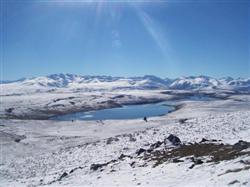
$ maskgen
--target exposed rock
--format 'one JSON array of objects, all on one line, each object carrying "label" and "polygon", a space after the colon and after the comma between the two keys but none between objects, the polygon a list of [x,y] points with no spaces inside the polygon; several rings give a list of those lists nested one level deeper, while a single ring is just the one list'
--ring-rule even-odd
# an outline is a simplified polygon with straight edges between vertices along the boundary
[{"label": "exposed rock", "polygon": [[184,162],[185,161],[175,158],[172,160],[173,162],[174,163]]},{"label": "exposed rock", "polygon": [[119,138],[115,137],[111,137],[107,139],[106,144],[110,144],[114,141],[119,141]]},{"label": "exposed rock", "polygon": [[16,138],[14,141],[18,143],[22,140],[20,138]]},{"label": "exposed rock", "polygon": [[132,157],[133,156],[121,154],[118,158],[118,159],[123,160],[123,158],[127,158],[126,157],[131,159]]},{"label": "exposed rock", "polygon": [[94,171],[98,170],[98,169],[103,167],[104,166],[106,165],[104,164],[91,164],[90,169]]},{"label": "exposed rock", "polygon": [[248,182],[246,181],[241,184],[243,185],[247,185]]},{"label": "exposed rock", "polygon": [[134,160],[131,164],[130,162],[130,166],[133,167],[134,167],[135,163],[135,162]]},{"label": "exposed rock", "polygon": [[205,163],[200,159],[198,159],[194,157],[191,157],[192,162],[194,162],[194,164],[193,164],[188,168],[192,169],[195,165],[199,165]]},{"label": "exposed rock", "polygon": [[77,170],[78,169],[82,169],[84,168],[80,166],[75,168],[74,168],[70,170],[69,174],[70,174]]},{"label": "exposed rock", "polygon": [[[203,164],[201,163],[205,162],[200,159],[196,159],[208,156],[210,157],[210,159],[205,161],[208,162],[217,162],[234,159],[234,158],[245,155],[250,155],[250,151],[246,151],[242,152],[242,150],[248,147],[250,143],[248,142],[241,141],[236,144],[237,145],[232,145],[220,143],[221,144],[215,143],[201,143],[185,144],[181,144],[180,146],[172,148],[156,150],[152,150],[148,149],[146,154],[144,154],[144,160],[152,161],[156,162],[155,163],[153,167],[155,167],[165,162],[168,162],[172,160],[174,162],[178,162],[178,159],[187,157],[191,157],[192,160],[194,164],[190,167],[190,169],[194,167],[196,165]],[[233,148],[233,146],[237,146],[238,149]],[[142,151],[139,152],[143,152],[143,149]]]},{"label": "exposed rock", "polygon": [[151,143],[150,149],[155,149],[161,146],[163,142],[157,141],[156,143],[152,144]]},{"label": "exposed rock", "polygon": [[232,185],[237,183],[241,183],[237,180],[235,180],[229,183],[228,184],[228,185]]},{"label": "exposed rock", "polygon": [[200,159],[196,159],[198,160],[195,160],[195,164],[197,165],[205,163]]},{"label": "exposed rock", "polygon": [[146,150],[149,154],[150,153],[154,151],[155,150],[151,148]]},{"label": "exposed rock", "polygon": [[21,135],[14,135],[15,137],[14,141],[17,143],[18,143],[22,140],[26,138],[26,136],[24,135],[19,136]]},{"label": "exposed rock", "polygon": [[203,137],[201,141],[199,142],[201,143],[209,141],[208,140],[204,138]]},{"label": "exposed rock", "polygon": [[240,163],[247,165],[250,165],[250,160],[240,160]]},{"label": "exposed rock", "polygon": [[142,148],[140,148],[140,149],[136,151],[136,154],[139,156],[142,152],[143,154],[146,150]]},{"label": "exposed rock", "polygon": [[188,168],[191,169],[196,165],[199,165],[205,163],[200,159],[198,159],[194,157],[191,157],[191,160],[195,163],[193,164]]},{"label": "exposed rock", "polygon": [[192,169],[195,165],[196,164],[192,164],[189,168],[190,169]]},{"label": "exposed rock", "polygon": [[91,170],[95,171],[99,169],[100,168],[101,168],[110,164],[119,161],[117,160],[111,160],[111,161],[101,164],[91,164],[90,169]]},{"label": "exposed rock", "polygon": [[66,177],[68,175],[65,171],[59,178],[58,180],[60,180],[58,181],[62,180],[62,178]]},{"label": "exposed rock", "polygon": [[4,110],[8,113],[12,113],[14,109],[15,108],[9,108]]},{"label": "exposed rock", "polygon": [[132,134],[129,134],[129,141],[131,142],[135,142],[136,140],[135,136],[134,138]]},{"label": "exposed rock", "polygon": [[122,154],[118,157],[118,159],[122,159],[126,157],[126,155]]},{"label": "exposed rock", "polygon": [[179,119],[179,123],[183,124],[184,123],[189,119],[185,118],[182,118],[184,119]]},{"label": "exposed rock", "polygon": [[168,139],[172,144],[176,146],[179,145],[180,145],[181,141],[178,137],[172,134],[170,134],[164,141],[165,145],[166,144]]},{"label": "exposed rock", "polygon": [[240,150],[241,150],[245,149],[250,148],[250,143],[242,140],[239,140],[238,142],[233,145],[233,149]]},{"label": "exposed rock", "polygon": [[210,140],[213,142],[217,142],[219,140],[214,139]]}]

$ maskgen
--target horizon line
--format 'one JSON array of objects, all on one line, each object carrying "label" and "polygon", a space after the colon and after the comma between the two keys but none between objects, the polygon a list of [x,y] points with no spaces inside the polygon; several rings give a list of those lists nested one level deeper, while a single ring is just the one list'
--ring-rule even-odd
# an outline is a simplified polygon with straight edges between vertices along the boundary
[{"label": "horizon line", "polygon": [[98,77],[103,76],[117,78],[137,78],[149,76],[152,76],[163,79],[176,79],[184,77],[186,78],[195,77],[206,77],[218,79],[226,78],[241,79],[246,79],[250,78],[250,74],[248,77],[242,76],[241,77],[229,76],[231,75],[218,77],[203,74],[195,75],[194,74],[190,75],[184,75],[178,76],[174,78],[171,78],[167,76],[165,77],[152,74],[137,75],[129,76],[116,75],[98,74],[85,74],[67,73],[53,73],[51,74],[50,74],[34,76],[21,77],[16,79],[4,79],[0,80],[0,84],[3,82],[13,82],[28,79],[33,79],[39,77],[48,77],[54,75],[68,75],[85,76]]}]

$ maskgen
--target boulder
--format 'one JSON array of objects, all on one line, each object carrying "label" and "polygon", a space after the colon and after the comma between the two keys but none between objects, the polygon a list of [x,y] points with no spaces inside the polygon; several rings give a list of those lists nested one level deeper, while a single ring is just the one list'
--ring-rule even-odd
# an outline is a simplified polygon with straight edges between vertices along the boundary
[{"label": "boulder", "polygon": [[101,164],[91,164],[90,169],[94,171],[98,170],[98,169],[103,167],[105,165]]},{"label": "boulder", "polygon": [[146,151],[145,149],[141,148],[140,149],[136,151],[136,153],[138,156],[142,153]]},{"label": "boulder", "polygon": [[244,140],[239,140],[238,142],[233,145],[233,149],[240,150],[241,150],[245,149],[250,148],[250,142],[242,141]]},{"label": "boulder", "polygon": [[68,175],[65,171],[59,178],[58,180],[60,181],[65,177]]},{"label": "boulder", "polygon": [[185,123],[188,119],[186,118],[182,118],[184,119],[179,119],[179,123],[181,124]]},{"label": "boulder", "polygon": [[15,108],[9,108],[4,110],[8,113],[12,113],[14,109]]},{"label": "boulder", "polygon": [[155,143],[150,145],[150,149],[152,150],[157,148],[161,146],[163,142],[158,141]]},{"label": "boulder", "polygon": [[208,140],[204,138],[203,137],[201,141],[199,142],[201,143],[209,141]]},{"label": "boulder", "polygon": [[178,137],[172,134],[170,134],[164,141],[164,142],[166,145],[169,140],[173,145],[178,146],[176,145],[180,145],[181,141]]}]

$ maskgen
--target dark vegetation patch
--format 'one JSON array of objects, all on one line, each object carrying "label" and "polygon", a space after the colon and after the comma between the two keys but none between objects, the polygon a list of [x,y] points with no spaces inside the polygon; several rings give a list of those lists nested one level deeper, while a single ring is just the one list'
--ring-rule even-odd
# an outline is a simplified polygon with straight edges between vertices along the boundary
[{"label": "dark vegetation patch", "polygon": [[250,148],[250,143],[240,140],[240,141],[233,145],[229,145],[220,143],[221,144],[211,142],[205,143],[199,143],[189,144],[185,145],[185,144],[179,146],[173,149],[165,149],[146,152],[143,159],[146,160],[155,162],[154,167],[155,167],[165,162],[169,162],[175,160],[173,159],[177,159],[187,157],[191,157],[192,162],[196,165],[201,164],[205,162],[198,158],[205,157],[209,157],[210,159],[206,161],[209,162],[217,162],[234,159],[240,156],[246,155],[250,156],[250,151],[242,152],[242,150],[249,148]]},{"label": "dark vegetation patch", "polygon": [[[244,155],[250,156],[250,151],[246,151],[246,149],[250,148],[250,142],[243,141],[241,140],[236,143],[232,145],[220,143],[219,140],[208,140],[204,138],[198,143],[191,143],[183,144],[179,138],[174,135],[170,135],[162,141],[158,141],[154,143],[148,145],[149,147],[148,149],[144,148],[139,148],[134,154],[130,155],[121,154],[118,158],[102,163],[94,163],[90,165],[90,171],[98,171],[102,172],[110,164],[112,169],[110,172],[117,172],[113,168],[113,164],[124,161],[127,158],[131,160],[129,163],[130,167],[134,168],[136,167],[144,167],[148,166],[148,162],[153,162],[153,167],[156,167],[166,162],[168,163],[170,162],[177,163],[184,162],[185,158],[191,160],[193,164],[188,168],[190,169],[194,168],[196,165],[200,165],[207,162],[210,163],[210,162],[217,163],[221,161],[231,160]],[[241,168],[237,168],[232,170],[228,170],[218,176],[223,175],[228,173],[237,172],[250,169],[250,162],[242,160],[240,162],[244,164],[245,166]],[[59,181],[71,174],[77,170],[85,167],[80,166],[70,170],[67,174],[67,172],[62,173],[57,179],[50,182],[49,184]],[[166,147],[169,142],[172,143],[173,147]],[[138,159],[146,161],[139,165]],[[238,182],[232,181],[232,185],[233,184]],[[130,137],[130,135],[126,135],[125,137]],[[165,141],[169,141],[168,143]],[[178,144],[175,143],[178,142]]]},{"label": "dark vegetation patch", "polygon": [[[144,148],[139,148],[135,153],[135,155],[127,155],[121,154],[118,158],[105,163],[97,164],[93,164],[90,166],[90,170],[95,171],[99,170],[103,172],[103,168],[110,164],[120,161],[122,161],[126,158],[133,159],[129,166],[135,167],[136,163],[136,159],[144,159],[145,163],[152,162],[154,163],[153,168],[163,163],[167,162],[171,162],[175,163],[184,162],[184,159],[190,159],[193,164],[189,168],[191,169],[197,165],[200,165],[206,162],[212,162],[216,163],[222,161],[231,160],[244,155],[250,156],[250,151],[242,151],[250,147],[250,143],[245,141],[240,140],[240,141],[232,145],[220,143],[219,140],[208,140],[204,138],[198,143],[191,143],[183,144],[180,139],[176,136],[171,134],[166,138],[162,141],[158,141],[154,143],[148,145],[149,147],[148,149]],[[175,147],[164,147],[161,145],[166,145],[170,142]],[[249,169],[248,167],[242,169]],[[206,159],[205,161],[204,156]]]},{"label": "dark vegetation patch", "polygon": [[[241,140],[236,143],[232,145],[220,143],[219,140],[208,140],[204,138],[198,143],[191,143],[183,144],[180,139],[176,136],[171,134],[163,141],[158,141],[154,143],[148,145],[149,147],[148,149],[144,148],[139,148],[135,153],[135,155],[127,155],[121,154],[118,158],[105,163],[97,164],[93,164],[90,166],[90,170],[94,171],[98,170],[103,171],[103,167],[116,162],[125,160],[123,158],[135,159],[130,164],[131,167],[135,167],[136,163],[136,159],[144,159],[145,163],[152,162],[154,163],[153,167],[157,167],[157,166],[166,162],[171,162],[175,163],[184,162],[184,159],[190,159],[193,164],[189,168],[191,169],[197,165],[200,165],[206,162],[212,162],[217,163],[221,161],[231,160],[244,155],[250,156],[250,151],[242,151],[249,148],[250,148],[250,142],[243,141]],[[175,147],[164,147],[161,145],[166,145],[170,142]],[[244,168],[241,168],[242,170],[249,169],[250,165]]]}]

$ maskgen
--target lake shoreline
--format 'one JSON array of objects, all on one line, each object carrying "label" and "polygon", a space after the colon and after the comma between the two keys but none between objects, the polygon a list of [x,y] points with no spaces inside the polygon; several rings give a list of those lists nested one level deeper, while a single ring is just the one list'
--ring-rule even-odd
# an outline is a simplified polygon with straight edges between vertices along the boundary
[{"label": "lake shoreline", "polygon": [[[29,110],[23,110],[21,114],[15,113],[15,108],[13,112],[7,112],[10,108],[5,109],[5,114],[0,115],[0,119],[8,119],[31,120],[49,120],[58,116],[69,115],[69,114],[94,111],[116,108],[121,108],[122,106],[139,105],[150,104],[154,104],[162,102],[171,102],[170,107],[175,107],[174,112],[182,106],[176,106],[176,104],[171,104],[177,102],[188,100],[193,100],[189,97],[196,97],[196,94],[197,93],[189,94],[183,93],[179,93],[168,95],[164,92],[160,91],[158,96],[154,96],[146,97],[143,96],[135,97],[132,95],[128,95],[128,99],[124,100],[121,98],[113,98],[114,96],[106,99],[101,102],[95,100],[96,95],[93,95],[94,99],[94,103],[90,105],[80,104],[76,106],[74,98],[67,101],[67,102],[72,103],[67,105],[62,104],[59,106],[54,105],[62,100],[66,100],[69,98],[57,99],[53,100],[48,104],[44,106],[39,106],[36,108],[29,108]],[[197,96],[199,98],[206,97],[214,99],[225,99],[225,97],[221,98],[212,94],[200,94],[200,92]],[[56,103],[50,107],[46,106],[52,103]]]},{"label": "lake shoreline", "polygon": [[[49,119],[49,120],[62,121],[72,121],[76,120],[89,121],[102,120],[100,121],[107,120],[125,120],[140,119],[145,117],[149,118],[153,117],[162,116],[166,115],[175,111],[175,110],[180,108],[180,105],[170,104],[164,103],[168,101],[159,101],[157,102],[143,102],[132,104],[133,103],[129,104],[122,105],[118,107],[105,108],[103,109],[89,111],[69,113],[65,115],[54,116],[50,118]],[[138,109],[143,108],[150,110],[153,114],[140,114],[136,115],[139,117],[119,117],[113,112],[116,112],[122,109],[124,113],[128,112],[131,107],[133,110],[133,107]],[[109,118],[105,117],[103,118],[105,119],[97,119],[94,117],[96,113],[99,114],[103,112],[107,112],[108,111],[115,114],[107,114],[111,116]],[[158,111],[161,107],[163,111],[165,109],[162,107],[166,107],[167,112],[158,112],[160,113],[155,115],[153,111],[156,106],[154,105],[158,105]],[[135,112],[139,112],[137,111],[132,111]],[[128,111],[125,111],[123,110],[127,110]],[[151,106],[146,106],[149,105]],[[89,117],[87,116],[90,115]]]}]

